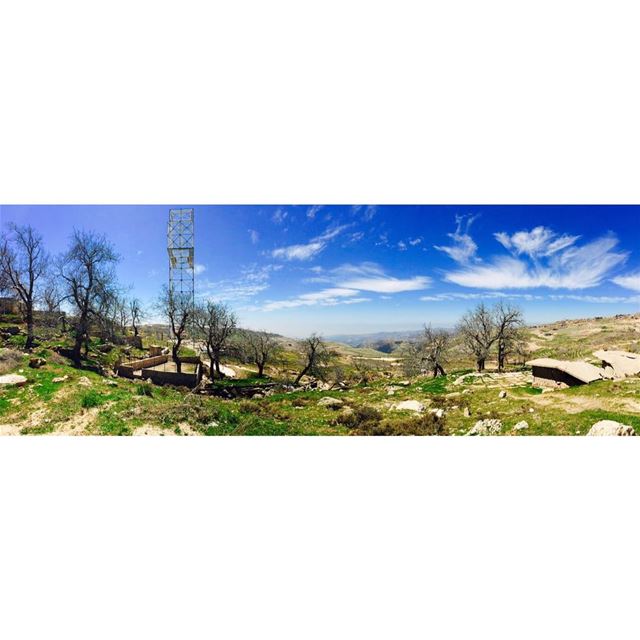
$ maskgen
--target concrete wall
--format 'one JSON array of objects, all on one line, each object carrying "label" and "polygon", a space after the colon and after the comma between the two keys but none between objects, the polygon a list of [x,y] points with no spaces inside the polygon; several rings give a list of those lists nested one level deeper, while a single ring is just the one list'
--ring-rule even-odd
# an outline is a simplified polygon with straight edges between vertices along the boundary
[{"label": "concrete wall", "polygon": [[184,373],[179,374],[175,372],[160,371],[151,369],[143,369],[141,373],[143,379],[151,380],[155,384],[162,385],[185,386],[183,387],[194,388],[199,383],[199,373],[190,374]]},{"label": "concrete wall", "polygon": [[533,375],[533,386],[547,388],[564,388],[583,385],[584,383],[565,372],[553,368],[534,366],[532,367]]},{"label": "concrete wall", "polygon": [[160,365],[168,362],[169,358],[168,356],[158,356],[130,362],[125,364],[121,364],[118,368],[117,374],[123,377],[130,378],[134,378],[134,372],[143,369]]}]

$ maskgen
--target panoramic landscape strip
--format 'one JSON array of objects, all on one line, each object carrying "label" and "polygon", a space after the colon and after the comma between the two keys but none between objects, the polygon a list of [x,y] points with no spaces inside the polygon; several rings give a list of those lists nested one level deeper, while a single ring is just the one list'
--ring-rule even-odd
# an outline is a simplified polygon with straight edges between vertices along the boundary
[{"label": "panoramic landscape strip", "polygon": [[0,206],[0,435],[141,435],[145,436],[258,435],[422,435],[427,436],[636,435],[640,430],[640,210],[639,206],[467,206],[313,205],[19,206]]}]

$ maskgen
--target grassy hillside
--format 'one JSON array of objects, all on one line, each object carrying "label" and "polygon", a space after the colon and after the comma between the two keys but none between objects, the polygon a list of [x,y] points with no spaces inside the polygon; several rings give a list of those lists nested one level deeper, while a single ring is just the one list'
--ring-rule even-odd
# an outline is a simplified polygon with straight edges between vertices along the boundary
[{"label": "grassy hillside", "polygon": [[[181,390],[106,376],[71,366],[69,361],[56,353],[53,348],[65,341],[55,338],[44,340],[31,356],[20,353],[20,335],[4,337],[0,351],[0,373],[19,373],[29,380],[24,387],[0,388],[0,434],[147,435],[306,435],[386,434],[465,435],[479,419],[500,419],[504,435],[584,435],[597,420],[611,419],[633,426],[640,434],[640,378],[599,382],[588,386],[546,393],[531,387],[531,373],[514,368],[504,374],[473,375],[469,361],[458,349],[446,378],[405,380],[397,361],[389,362],[389,355],[372,349],[331,343],[341,366],[349,369],[358,358],[378,366],[369,383],[357,385],[353,379],[341,390],[270,388],[267,383],[277,381],[283,370],[297,365],[294,341],[285,340],[285,365],[269,370],[272,379],[256,380],[251,366],[232,364],[239,378],[225,382],[226,387],[243,386],[251,388],[253,397],[238,400],[200,395]],[[586,357],[602,346],[640,352],[640,315],[561,322],[527,329],[532,356],[568,358]],[[96,342],[92,348],[90,365],[108,370],[123,353],[120,346],[105,354]],[[38,356],[48,361],[41,369],[29,368],[29,358]],[[397,405],[407,401],[419,402],[424,410],[419,415],[407,405],[398,409]],[[515,428],[525,420],[527,428]]]}]

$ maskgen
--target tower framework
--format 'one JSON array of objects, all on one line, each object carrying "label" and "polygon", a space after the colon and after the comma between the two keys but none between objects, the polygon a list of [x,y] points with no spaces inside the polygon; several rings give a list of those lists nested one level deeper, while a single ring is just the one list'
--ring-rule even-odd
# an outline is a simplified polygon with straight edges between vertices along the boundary
[{"label": "tower framework", "polygon": [[171,209],[169,213],[168,233],[169,275],[169,289],[175,300],[181,304],[193,308],[195,304],[195,290],[194,245],[195,236],[194,229],[194,209]]}]

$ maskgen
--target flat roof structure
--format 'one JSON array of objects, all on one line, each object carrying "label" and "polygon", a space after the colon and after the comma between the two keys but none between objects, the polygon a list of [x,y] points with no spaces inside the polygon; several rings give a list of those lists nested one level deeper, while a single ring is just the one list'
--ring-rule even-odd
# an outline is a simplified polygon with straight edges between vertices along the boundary
[{"label": "flat roof structure", "polygon": [[610,351],[606,350],[595,351],[593,355],[602,361],[604,368],[611,368],[612,372],[614,378],[622,378],[640,375],[640,354],[614,350]]},{"label": "flat roof structure", "polygon": [[588,384],[606,378],[604,369],[583,361],[566,361],[549,358],[540,358],[525,363],[538,371],[534,371],[534,377],[546,377],[544,376],[536,376],[536,373],[540,373],[539,369],[555,370],[561,372],[570,376],[581,383]]}]

